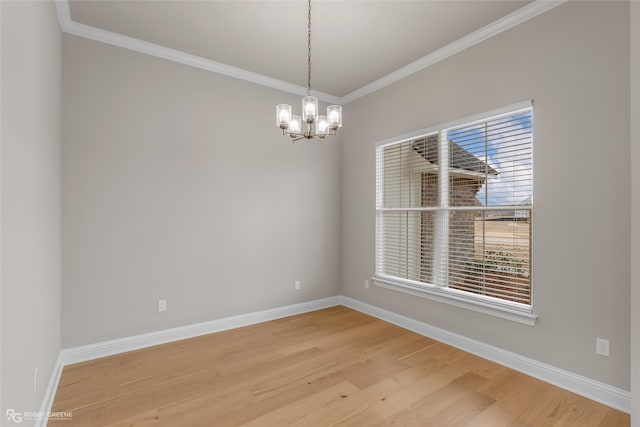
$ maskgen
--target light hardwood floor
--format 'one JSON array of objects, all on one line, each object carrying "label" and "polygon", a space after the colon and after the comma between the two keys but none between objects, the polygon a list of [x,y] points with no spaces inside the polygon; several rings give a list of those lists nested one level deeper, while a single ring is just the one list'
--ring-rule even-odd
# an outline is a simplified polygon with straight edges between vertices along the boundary
[{"label": "light hardwood floor", "polygon": [[340,306],[274,321],[167,344],[69,366],[64,369],[52,411],[72,411],[72,420],[50,421],[50,425],[79,426],[246,426],[275,427],[292,425],[305,426],[398,426],[443,427],[555,426],[604,427],[630,426],[628,415],[488,361],[347,308]]}]

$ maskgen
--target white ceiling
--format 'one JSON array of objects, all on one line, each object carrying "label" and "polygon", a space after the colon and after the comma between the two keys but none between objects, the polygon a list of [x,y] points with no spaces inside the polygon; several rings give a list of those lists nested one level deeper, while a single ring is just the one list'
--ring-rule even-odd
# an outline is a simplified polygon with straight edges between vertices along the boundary
[{"label": "white ceiling", "polygon": [[[66,22],[69,33],[93,33],[88,38],[101,39],[96,34],[118,37],[100,30],[124,36],[118,40],[143,41],[156,50],[162,47],[185,53],[191,58],[208,60],[218,67],[232,66],[231,76],[235,68],[251,77],[255,74],[291,86],[306,87],[306,44],[307,8],[306,1],[295,0],[285,1],[86,1],[70,0],[67,6],[63,0],[58,6],[64,31]],[[471,34],[486,33],[487,27],[505,29],[545,10],[527,0],[437,1],[341,1],[317,0],[312,3],[312,88],[342,100],[392,74],[397,70],[445,50]],[[537,7],[536,13],[525,12]]]}]

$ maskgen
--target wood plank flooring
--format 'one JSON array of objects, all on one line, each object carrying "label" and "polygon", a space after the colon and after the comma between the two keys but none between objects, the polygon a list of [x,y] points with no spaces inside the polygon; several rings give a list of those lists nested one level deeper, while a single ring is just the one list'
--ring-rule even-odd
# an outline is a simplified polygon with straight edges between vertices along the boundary
[{"label": "wood plank flooring", "polygon": [[67,366],[62,374],[52,411],[72,411],[72,420],[50,421],[49,425],[80,426],[186,426],[355,426],[488,427],[590,426],[613,427],[631,425],[628,415],[488,361],[347,308],[340,306],[314,312]]}]

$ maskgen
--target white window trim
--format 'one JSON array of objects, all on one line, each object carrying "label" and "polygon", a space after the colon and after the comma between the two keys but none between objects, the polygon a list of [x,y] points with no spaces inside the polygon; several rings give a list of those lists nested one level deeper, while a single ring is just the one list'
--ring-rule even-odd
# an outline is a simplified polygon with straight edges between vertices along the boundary
[{"label": "white window trim", "polygon": [[520,304],[486,296],[469,293],[451,288],[419,283],[408,280],[398,280],[391,277],[376,275],[372,279],[375,285],[385,288],[428,299],[458,307],[531,326],[535,325],[538,316],[534,314],[530,308]]},{"label": "white window trim", "polygon": [[[375,285],[385,288],[459,307],[534,327],[538,316],[533,311],[533,289],[531,289],[531,305],[527,305],[486,296],[471,293],[447,287],[438,286],[405,279],[401,279],[376,273],[372,279]],[[530,108],[534,105],[532,99],[483,113],[463,118],[435,126],[426,128],[399,136],[379,141],[375,144],[376,152],[383,146],[400,143],[438,132],[444,131],[463,124],[470,125],[476,122],[489,120],[497,116]],[[382,234],[381,230],[376,230],[376,246],[381,243]],[[378,178],[380,164],[376,164],[376,175]],[[379,191],[376,187],[376,198],[379,197]],[[379,221],[376,220],[376,227],[380,226]],[[533,260],[531,260],[531,268],[533,268]]]},{"label": "white window trim", "polygon": [[471,125],[477,122],[489,120],[497,116],[533,107],[533,101],[529,100],[493,110],[444,123],[401,135],[382,140],[375,143],[376,149],[386,145],[404,142],[430,134],[438,132],[444,129],[449,129],[464,124]]}]

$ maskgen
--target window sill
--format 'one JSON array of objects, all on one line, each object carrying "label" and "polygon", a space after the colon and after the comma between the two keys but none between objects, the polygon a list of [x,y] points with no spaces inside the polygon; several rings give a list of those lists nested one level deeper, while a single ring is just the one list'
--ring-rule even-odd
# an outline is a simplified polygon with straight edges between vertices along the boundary
[{"label": "window sill", "polygon": [[385,288],[429,299],[462,308],[531,326],[535,325],[537,317],[528,306],[523,307],[519,304],[497,300],[452,289],[420,284],[409,281],[405,281],[395,280],[391,278],[377,276],[372,278],[375,285]]}]

